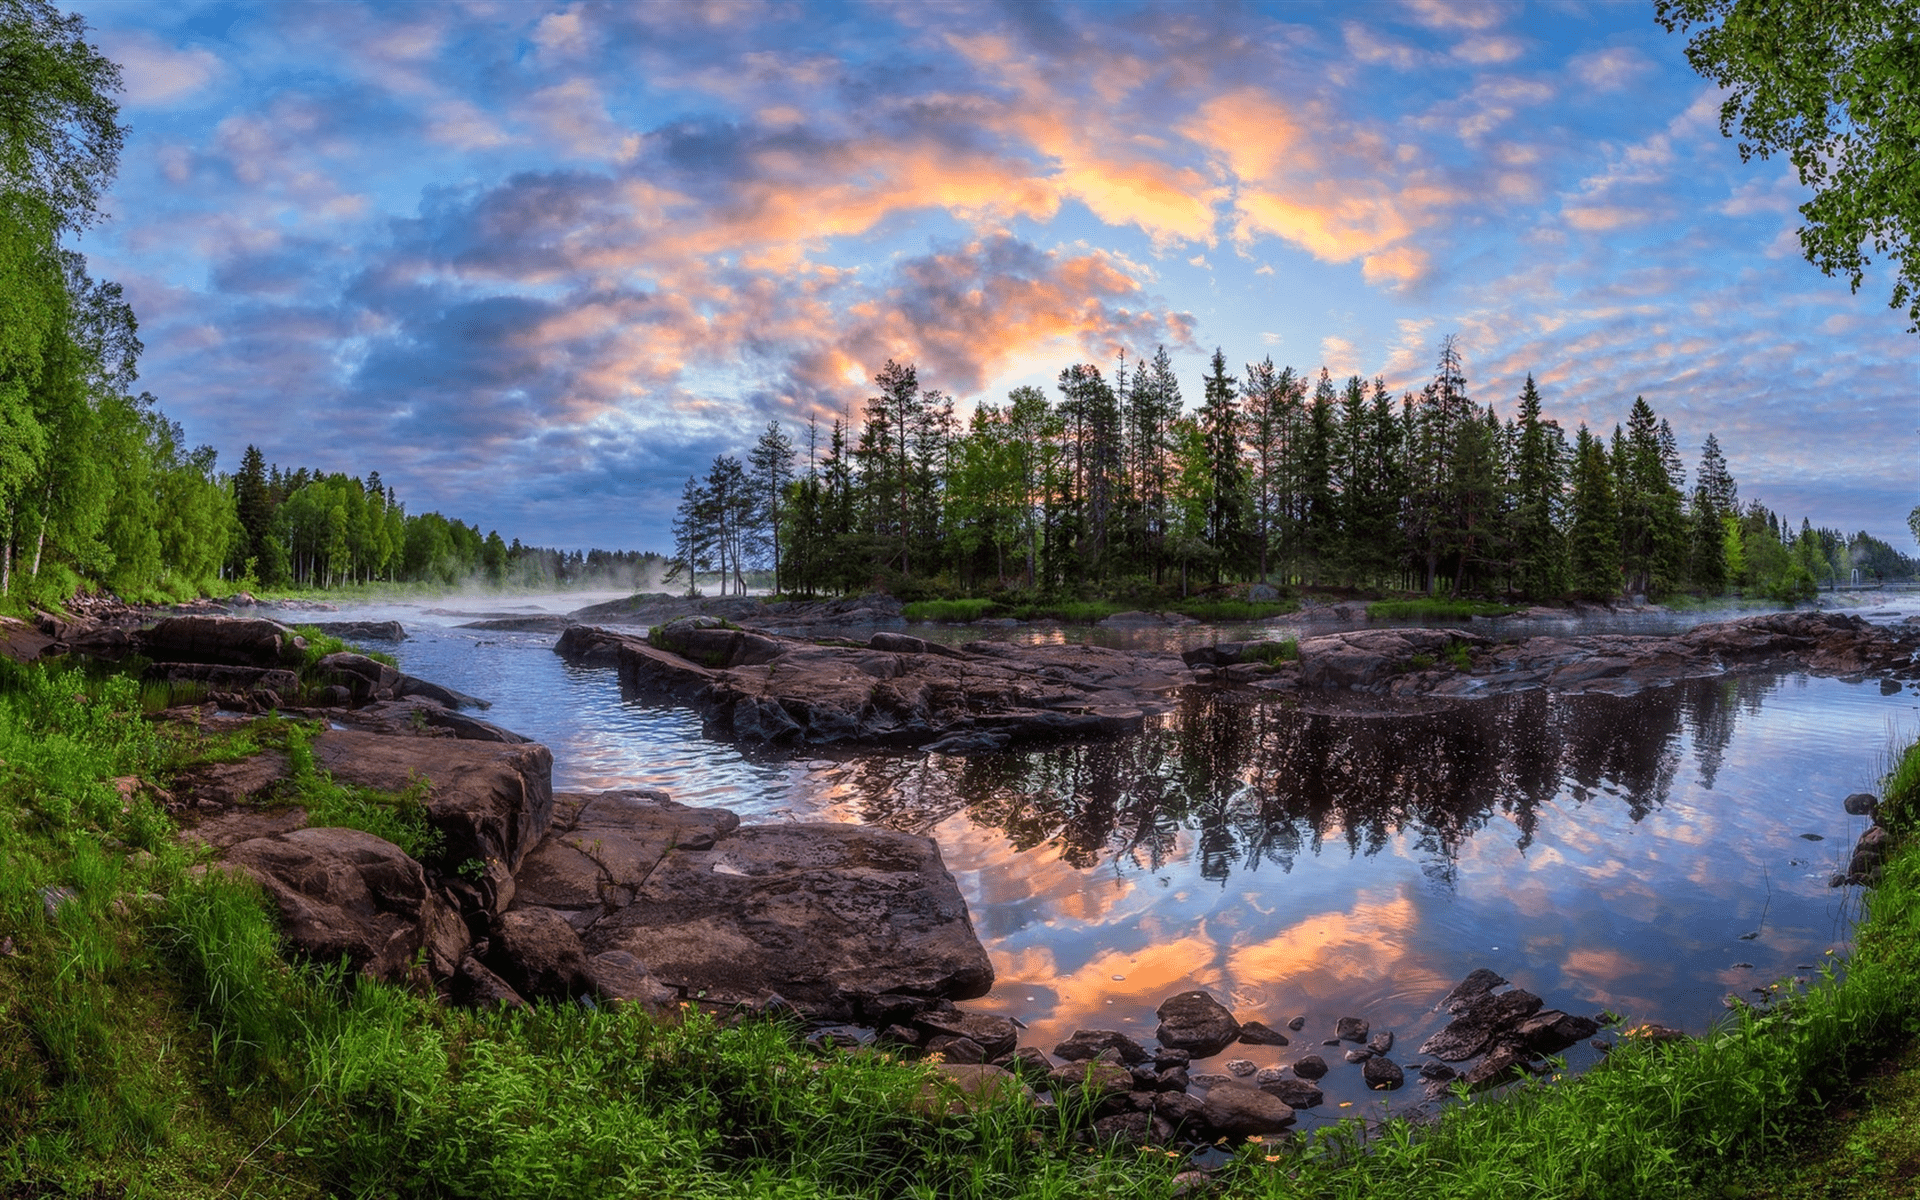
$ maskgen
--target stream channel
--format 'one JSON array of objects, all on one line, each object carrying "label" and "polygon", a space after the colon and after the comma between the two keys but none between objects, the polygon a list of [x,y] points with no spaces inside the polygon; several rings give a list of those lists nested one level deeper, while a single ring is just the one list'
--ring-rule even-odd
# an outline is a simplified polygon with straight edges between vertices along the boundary
[{"label": "stream channel", "polygon": [[[486,717],[552,748],[556,791],[659,786],[683,803],[731,807],[746,821],[829,820],[879,824],[936,838],[999,978],[990,995],[965,1005],[1023,1021],[1022,1042],[1047,1050],[1078,1028],[1113,1028],[1149,1040],[1163,998],[1194,986],[1210,989],[1243,1020],[1307,1020],[1288,1048],[1237,1045],[1195,1071],[1243,1057],[1264,1068],[1318,1052],[1331,1063],[1325,1107],[1301,1111],[1302,1128],[1386,1106],[1403,1112],[1422,1103],[1419,1087],[1373,1094],[1327,1040],[1339,1016],[1356,1015],[1397,1036],[1396,1061],[1418,1064],[1417,1046],[1449,1018],[1434,1005],[1471,968],[1487,966],[1571,1013],[1608,1011],[1701,1033],[1724,1014],[1724,1000],[1791,976],[1810,977],[1846,951],[1860,892],[1827,886],[1867,822],[1842,810],[1848,793],[1875,790],[1890,751],[1920,729],[1915,692],[1797,673],[1737,675],[1648,690],[1632,697],[1524,695],[1461,702],[1425,715],[1310,715],[1261,695],[1201,688],[1135,736],[966,759],[906,751],[758,756],[704,736],[692,712],[623,696],[614,670],[571,667],[550,651],[557,636],[458,629],[479,614],[565,612],[608,597],[576,593],[270,613],[288,621],[399,619],[410,639],[390,647],[404,670],[493,701]],[[1281,622],[1148,629],[912,627],[927,638],[1082,639],[1132,647],[1330,633],[1340,624]],[[1572,621],[1474,621],[1473,630],[1498,636],[1677,629],[1724,612]],[[1920,594],[1851,610],[1887,622],[1920,611]],[[1583,1043],[1565,1056],[1576,1070],[1599,1057]]]}]

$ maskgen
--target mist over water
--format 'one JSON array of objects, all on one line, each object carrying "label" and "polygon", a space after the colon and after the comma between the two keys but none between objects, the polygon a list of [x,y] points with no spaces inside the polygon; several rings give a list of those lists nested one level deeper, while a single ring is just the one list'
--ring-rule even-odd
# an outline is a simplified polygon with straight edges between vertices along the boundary
[{"label": "mist over water", "polygon": [[[856,820],[935,836],[1000,977],[992,995],[968,1006],[1014,1015],[1029,1026],[1022,1040],[1047,1049],[1077,1028],[1118,1028],[1149,1038],[1159,1001],[1190,986],[1214,989],[1245,1019],[1309,1021],[1290,1048],[1236,1046],[1225,1055],[1272,1066],[1318,1050],[1335,1062],[1319,1121],[1381,1101],[1323,1040],[1343,1014],[1395,1031],[1403,1064],[1444,1020],[1432,1006],[1469,969],[1487,965],[1570,1012],[1606,1009],[1699,1032],[1723,1013],[1722,998],[1817,969],[1846,947],[1859,892],[1826,886],[1866,824],[1841,808],[1847,793],[1874,789],[1889,746],[1920,728],[1914,692],[1792,673],[1702,679],[1625,698],[1527,693],[1407,713],[1315,712],[1237,692],[1198,689],[1136,736],[967,759],[912,753],[753,755],[704,736],[693,713],[623,696],[613,670],[572,668],[550,652],[555,636],[454,629],[467,615],[426,615],[419,607],[385,606],[338,615],[400,619],[413,636],[395,651],[405,669],[494,701],[487,717],[552,747],[557,790],[660,786],[685,803],[726,805],[750,820]],[[1192,644],[1250,632],[1184,628],[1116,633],[1028,626],[1007,635]],[[537,608],[484,600],[469,611],[565,611],[599,599],[571,594]],[[1417,1100],[1411,1089],[1387,1098],[1399,1110]],[[1576,1067],[1596,1055],[1582,1046],[1567,1056]]]}]

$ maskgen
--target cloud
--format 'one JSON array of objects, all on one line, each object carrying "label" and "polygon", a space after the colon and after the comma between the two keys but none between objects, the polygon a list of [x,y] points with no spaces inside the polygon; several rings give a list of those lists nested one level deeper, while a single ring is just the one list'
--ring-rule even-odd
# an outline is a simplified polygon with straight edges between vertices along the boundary
[{"label": "cloud", "polygon": [[1568,67],[1575,79],[1593,91],[1610,92],[1622,89],[1651,72],[1654,66],[1645,55],[1630,46],[1615,46],[1574,57],[1568,61]]},{"label": "cloud", "polygon": [[203,48],[183,48],[170,45],[150,32],[136,30],[111,32],[101,36],[102,49],[121,66],[125,101],[134,107],[162,107],[200,92],[221,75],[222,65],[218,56]]}]

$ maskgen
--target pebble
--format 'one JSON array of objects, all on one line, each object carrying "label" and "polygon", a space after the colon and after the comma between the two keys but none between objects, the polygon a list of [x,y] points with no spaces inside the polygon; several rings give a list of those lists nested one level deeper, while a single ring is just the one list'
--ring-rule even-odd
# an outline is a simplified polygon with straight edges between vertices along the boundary
[{"label": "pebble", "polygon": [[1286,1077],[1285,1069],[1281,1067],[1268,1067],[1259,1069],[1255,1076],[1256,1083],[1265,1084],[1277,1082]]},{"label": "pebble", "polygon": [[1308,1020],[1304,1015],[1294,1017],[1287,1022],[1287,1026],[1290,1031],[1298,1032],[1303,1029]]},{"label": "pebble", "polygon": [[1191,1085],[1207,1088],[1211,1088],[1231,1081],[1231,1077],[1225,1074],[1213,1073],[1198,1073],[1190,1076]]}]

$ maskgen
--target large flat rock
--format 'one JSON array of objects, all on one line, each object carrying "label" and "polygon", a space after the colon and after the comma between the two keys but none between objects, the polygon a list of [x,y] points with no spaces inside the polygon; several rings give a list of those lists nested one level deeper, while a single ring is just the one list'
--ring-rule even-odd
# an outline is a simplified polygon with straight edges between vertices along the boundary
[{"label": "large flat rock", "polygon": [[832,823],[740,828],[717,839],[710,849],[676,849],[659,861],[636,891],[633,902],[589,925],[582,937],[590,954],[625,950],[663,982],[714,1002],[755,1002],[774,992],[810,1014],[850,1016],[861,998],[890,992],[961,999],[982,996],[991,986],[994,972],[969,920],[964,900],[931,839],[882,829]]},{"label": "large flat rock", "polygon": [[1032,646],[977,641],[956,649],[897,633],[875,633],[866,645],[826,644],[688,621],[671,624],[648,638],[583,627],[568,629],[555,651],[580,665],[617,665],[624,686],[641,695],[686,704],[701,712],[711,732],[755,744],[919,746],[960,753],[993,751],[1026,742],[1105,736],[1140,729],[1147,715],[1170,710],[1182,688],[1195,681],[1191,670],[1177,655],[1080,645]]},{"label": "large flat rock", "polygon": [[673,850],[705,850],[739,827],[739,818],[729,810],[686,806],[672,801],[663,792],[652,790],[625,790],[591,794],[563,794],[555,796],[554,817],[547,837],[527,855],[515,873],[513,908],[541,907],[555,910],[579,930],[632,903],[664,858]]}]

